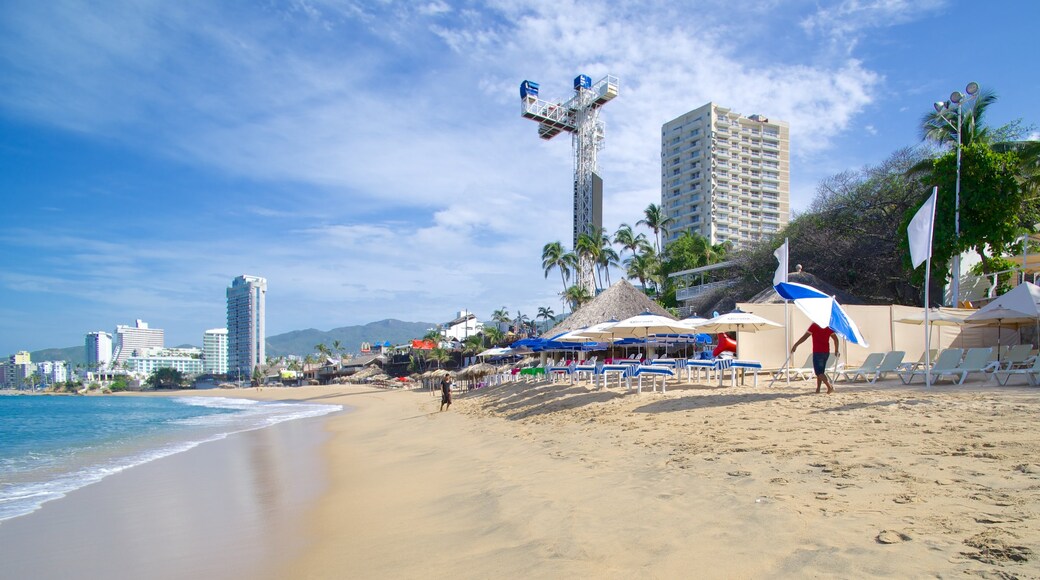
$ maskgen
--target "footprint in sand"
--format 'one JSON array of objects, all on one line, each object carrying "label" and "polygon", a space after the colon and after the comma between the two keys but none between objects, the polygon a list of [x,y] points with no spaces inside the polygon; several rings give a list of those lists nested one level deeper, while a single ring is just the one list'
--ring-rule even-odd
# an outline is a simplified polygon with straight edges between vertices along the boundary
[{"label": "footprint in sand", "polygon": [[884,544],[892,544],[910,541],[911,537],[903,533],[892,530],[884,530],[878,534],[875,539],[877,543]]},{"label": "footprint in sand", "polygon": [[1017,537],[1003,529],[995,528],[980,533],[965,540],[964,544],[976,549],[976,552],[963,552],[962,554],[970,558],[989,564],[998,565],[1007,562],[1027,562],[1032,555],[1032,550],[1024,546],[1011,544]]}]

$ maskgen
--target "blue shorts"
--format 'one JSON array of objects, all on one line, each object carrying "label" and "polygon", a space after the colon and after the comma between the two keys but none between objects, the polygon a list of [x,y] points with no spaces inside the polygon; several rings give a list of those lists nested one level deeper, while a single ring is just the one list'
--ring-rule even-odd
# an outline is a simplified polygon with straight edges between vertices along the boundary
[{"label": "blue shorts", "polygon": [[826,371],[826,366],[830,353],[813,353],[813,367],[816,375],[823,375]]}]

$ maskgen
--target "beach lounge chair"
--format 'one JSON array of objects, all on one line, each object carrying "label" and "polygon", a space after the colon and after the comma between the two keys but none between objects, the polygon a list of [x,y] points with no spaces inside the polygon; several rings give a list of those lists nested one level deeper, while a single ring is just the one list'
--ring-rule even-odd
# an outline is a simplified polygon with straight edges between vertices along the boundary
[{"label": "beach lounge chair", "polygon": [[584,361],[580,364],[576,364],[573,368],[573,372],[572,379],[578,381],[583,380],[585,374],[590,379],[595,379],[600,367],[602,367],[602,363],[597,363],[597,357],[592,357],[591,359]]},{"label": "beach lounge chair", "polygon": [[772,371],[776,380],[780,380],[788,376],[794,377],[805,378],[804,375],[806,372],[813,373],[812,360],[812,355],[810,354],[802,365],[798,367],[792,365]]},{"label": "beach lounge chair", "polygon": [[[898,370],[902,372],[905,371],[912,371],[922,369],[924,368],[926,359],[923,352],[919,359],[915,362],[906,362],[901,364]],[[936,362],[939,351],[936,349],[929,349],[928,359],[933,366]]]},{"label": "beach lounge chair", "polygon": [[732,360],[732,366],[733,372],[739,371],[741,379],[741,384],[743,385],[746,372],[751,371],[754,376],[754,386],[757,387],[758,372],[762,370],[763,366],[761,362],[748,360]]},{"label": "beach lounge chair", "polygon": [[938,373],[933,373],[936,380],[940,379],[945,376],[953,376],[960,375],[960,379],[956,384],[963,384],[969,374],[977,372],[984,373],[993,349],[987,348],[970,348],[964,356],[964,360],[953,369],[948,370]]},{"label": "beach lounge chair", "polygon": [[662,380],[662,385],[661,392],[665,393],[665,386],[667,379],[675,376],[675,370],[667,366],[659,365],[639,365],[634,367],[633,373],[637,380],[637,393],[641,393],[642,381],[644,376],[653,377],[653,388],[656,392],[657,379],[659,376]]},{"label": "beach lounge chair", "polygon": [[884,379],[888,373],[897,373],[902,364],[903,359],[905,355],[905,351],[889,351],[885,356],[878,368],[874,373],[873,379],[870,379],[871,384],[875,384],[880,379]]},{"label": "beach lounge chair", "polygon": [[[933,376],[937,376],[938,373],[953,371],[960,363],[961,358],[963,354],[963,350],[958,348],[949,348],[940,352],[931,367],[930,371]],[[919,376],[923,377],[927,373],[926,369],[923,365],[919,368],[908,368],[902,371],[899,376],[903,384],[910,384],[914,378]]]},{"label": "beach lounge chair", "polygon": [[1036,357],[1031,367],[1006,369],[994,372],[994,378],[1002,386],[1007,384],[1012,376],[1025,376],[1029,385],[1034,386],[1040,385],[1040,357]]},{"label": "beach lounge chair", "polygon": [[846,369],[840,372],[836,378],[843,378],[846,380],[856,380],[857,377],[861,377],[866,381],[868,373],[876,373],[885,357],[885,353],[877,352],[879,353],[870,353],[859,367],[851,369]]},{"label": "beach lounge chair", "polygon": [[629,379],[636,365],[626,364],[621,364],[609,363],[601,366],[598,372],[599,378],[602,382],[603,389],[608,386],[609,379],[612,375],[617,377],[618,387],[620,387],[622,379]]},{"label": "beach lounge chair", "polygon": [[1032,344],[1021,344],[1008,347],[1001,347],[1004,351],[998,360],[990,362],[986,370],[990,372],[1002,370],[1007,370],[1029,364],[1027,362],[1031,356],[1032,348]]}]

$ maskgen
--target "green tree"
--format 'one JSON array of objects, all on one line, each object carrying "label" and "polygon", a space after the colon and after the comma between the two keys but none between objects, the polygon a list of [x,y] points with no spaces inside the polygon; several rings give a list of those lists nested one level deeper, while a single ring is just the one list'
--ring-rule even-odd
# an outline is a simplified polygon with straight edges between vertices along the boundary
[{"label": "green tree", "polygon": [[578,266],[576,254],[566,251],[560,241],[547,243],[543,248],[542,255],[542,265],[545,277],[547,278],[552,270],[556,269],[560,271],[562,285],[566,288],[567,282]]},{"label": "green tree", "polygon": [[[598,236],[591,233],[582,233],[578,237],[574,252],[577,256],[577,271],[593,271],[594,275],[594,283],[597,289],[602,286],[602,282],[598,268],[593,268],[598,262],[601,249]],[[575,278],[580,281],[580,276]]]},{"label": "green tree", "polygon": [[661,297],[662,304],[668,307],[674,307],[678,304],[675,298],[677,288],[670,280],[669,275],[674,273],[714,264],[724,260],[728,253],[729,246],[725,244],[712,245],[709,240],[699,234],[687,231],[668,246],[667,253],[660,267],[664,290]]},{"label": "green tree", "polygon": [[507,325],[512,321],[509,311],[504,305],[501,309],[495,310],[492,314],[492,319],[499,327],[501,330],[501,325]]},{"label": "green tree", "polygon": [[536,318],[543,321],[543,331],[545,327],[544,323],[550,320],[555,321],[555,314],[552,308],[543,306],[538,308],[538,312]]},{"label": "green tree", "polygon": [[146,382],[154,388],[178,388],[182,386],[185,379],[183,373],[179,370],[167,367],[156,369],[148,378]]},{"label": "green tree", "polygon": [[618,245],[624,250],[629,250],[633,256],[651,246],[643,233],[635,234],[629,225],[622,223],[615,233],[613,242]]},{"label": "green tree", "polygon": [[[1010,245],[1018,239],[1023,224],[1019,216],[1025,201],[1017,179],[1019,160],[1016,152],[997,153],[984,142],[980,140],[962,147],[960,178],[960,238],[955,233],[955,211],[956,152],[950,152],[935,160],[929,181],[939,187],[933,238],[933,262],[945,264],[956,254],[969,250],[977,251],[982,260],[983,272],[987,274],[996,271],[990,263],[992,258],[1008,251]],[[909,212],[904,221],[909,222],[913,214]]]},{"label": "green tree", "polygon": [[655,281],[660,269],[660,261],[656,253],[653,248],[647,248],[646,251],[636,254],[626,259],[624,263],[626,275],[629,279],[638,279],[644,290],[649,290],[649,282]]},{"label": "green tree", "polygon": [[466,338],[463,342],[463,352],[467,354],[471,354],[479,352],[483,350],[483,337],[479,335],[474,335]]},{"label": "green tree", "polygon": [[589,291],[586,289],[577,285],[571,285],[562,295],[564,299],[571,307],[572,311],[577,310],[582,305],[589,301],[592,297]]},{"label": "green tree", "polygon": [[502,343],[505,339],[505,333],[500,328],[491,326],[493,327],[486,327],[481,331],[484,337],[488,342],[488,346],[494,347]]},{"label": "green tree", "polygon": [[660,239],[662,232],[667,232],[667,227],[673,222],[672,218],[668,217],[660,206],[650,203],[644,211],[644,218],[638,221],[636,225],[645,225],[653,231],[655,238],[655,242],[654,247],[656,254],[660,255],[661,251]]},{"label": "green tree", "polygon": [[345,350],[340,340],[334,340],[332,347],[333,352],[335,353],[337,357],[341,356],[341,353]]},{"label": "green tree", "polygon": [[438,363],[438,368],[443,368],[443,364],[450,359],[450,354],[447,350],[442,348],[438,346],[430,351],[428,358]]}]

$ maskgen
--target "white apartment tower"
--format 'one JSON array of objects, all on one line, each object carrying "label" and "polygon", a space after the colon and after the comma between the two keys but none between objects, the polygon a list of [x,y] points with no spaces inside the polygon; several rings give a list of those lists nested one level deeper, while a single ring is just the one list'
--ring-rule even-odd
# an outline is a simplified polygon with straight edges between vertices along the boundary
[{"label": "white apartment tower", "polygon": [[671,219],[664,242],[665,247],[687,231],[700,234],[714,244],[730,241],[736,248],[776,233],[788,223],[790,207],[789,123],[754,115],[746,117],[710,102],[664,124],[662,128],[661,205],[664,214]]},{"label": "white apartment tower", "polygon": [[226,375],[228,370],[228,330],[224,328],[205,330],[203,337],[203,356],[204,372],[207,374]]},{"label": "white apartment tower", "polygon": [[265,342],[266,329],[265,320],[267,281],[260,277],[243,275],[234,279],[227,291],[228,373],[238,379],[247,379],[252,376],[253,369],[266,361]]},{"label": "white apartment tower", "polygon": [[91,369],[105,368],[112,362],[113,346],[112,335],[103,331],[95,331],[87,334],[85,338],[86,359],[87,367]]},{"label": "white apartment tower", "polygon": [[149,348],[164,348],[164,330],[149,328],[148,324],[141,319],[137,319],[135,326],[117,325],[113,339],[113,364],[122,365],[130,357]]}]

